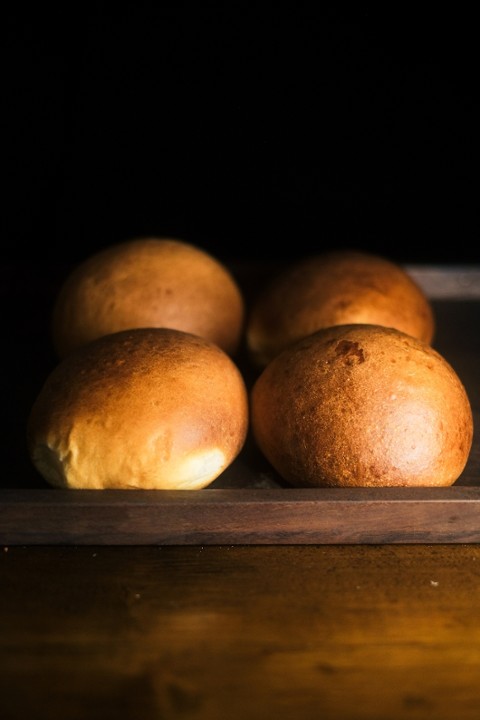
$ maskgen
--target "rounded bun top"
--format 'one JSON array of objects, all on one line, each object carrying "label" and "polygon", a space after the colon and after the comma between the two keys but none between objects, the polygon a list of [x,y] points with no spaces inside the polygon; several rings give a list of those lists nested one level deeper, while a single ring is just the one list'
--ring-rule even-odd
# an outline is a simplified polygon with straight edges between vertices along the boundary
[{"label": "rounded bun top", "polygon": [[280,272],[257,296],[252,304],[246,327],[246,341],[250,356],[255,365],[263,367],[279,352],[293,342],[324,327],[352,323],[377,324],[398,329],[428,343],[433,342],[435,322],[432,305],[422,290],[404,268],[386,258],[366,252],[345,249],[322,253],[301,259]]},{"label": "rounded bun top", "polygon": [[265,456],[284,479],[292,485],[344,487],[367,486],[449,486],[458,479],[468,460],[473,438],[473,416],[468,396],[457,374],[448,362],[428,344],[393,328],[362,324],[334,326],[320,330],[294,343],[274,358],[260,374],[253,387],[250,398],[252,435]]},{"label": "rounded bun top", "polygon": [[138,327],[168,327],[199,335],[217,344],[230,355],[234,355],[239,347],[244,327],[244,298],[237,281],[224,264],[201,248],[179,239],[150,237],[138,238],[111,246],[92,255],[75,267],[65,280],[55,300],[52,315],[52,330],[53,344],[60,359],[78,347],[102,335]]},{"label": "rounded bun top", "polygon": [[242,375],[233,360],[217,345],[195,335],[167,328],[137,328],[103,336],[72,352],[58,364],[47,378],[32,407],[27,426],[28,447],[33,464],[49,484],[58,487],[97,489],[199,489],[209,484],[229,466],[243,447],[248,427],[248,395]]}]

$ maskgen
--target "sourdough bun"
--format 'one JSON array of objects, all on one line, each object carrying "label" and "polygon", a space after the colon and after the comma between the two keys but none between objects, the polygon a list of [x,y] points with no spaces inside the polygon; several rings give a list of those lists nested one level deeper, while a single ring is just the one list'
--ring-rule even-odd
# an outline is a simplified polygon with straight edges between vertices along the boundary
[{"label": "sourdough bun", "polygon": [[351,324],[323,329],[296,342],[273,359],[256,379],[251,391],[251,429],[256,443],[269,462],[286,481],[295,486],[366,487],[385,486],[450,486],[458,479],[466,464],[471,449],[473,434],[472,410],[465,388],[451,365],[428,344],[392,328],[362,324]]},{"label": "sourdough bun", "polygon": [[199,335],[217,344],[232,356],[238,350],[244,327],[244,299],[236,280],[224,264],[197,246],[177,239],[163,238],[138,238],[111,246],[91,256],[74,268],[64,282],[55,300],[52,316],[52,333],[55,350],[60,358],[87,342],[106,334],[137,327],[168,327]]},{"label": "sourdough bun", "polygon": [[435,327],[432,306],[422,290],[404,268],[386,258],[371,253],[349,250],[337,250],[303,258],[274,276],[252,303],[246,327],[246,343],[250,357],[256,367],[263,367],[277,354],[291,343],[319,329],[335,325],[354,323],[376,324],[396,328],[428,343],[432,343]]},{"label": "sourdough bun", "polygon": [[215,344],[197,336],[172,329],[138,328],[104,336],[71,353],[58,364],[47,378],[31,409],[27,425],[28,448],[33,464],[48,483],[57,487],[89,489],[199,489],[208,485],[230,465],[244,445],[248,424],[248,396],[242,375],[233,360]]}]

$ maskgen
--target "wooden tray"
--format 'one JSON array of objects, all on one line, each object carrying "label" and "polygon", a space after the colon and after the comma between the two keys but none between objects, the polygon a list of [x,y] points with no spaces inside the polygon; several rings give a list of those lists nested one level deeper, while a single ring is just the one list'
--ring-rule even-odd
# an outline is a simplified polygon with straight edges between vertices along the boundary
[{"label": "wooden tray", "polygon": [[[15,288],[28,295],[31,303],[10,329],[17,352],[13,352],[5,372],[17,379],[8,386],[6,399],[16,411],[6,413],[2,434],[7,441],[6,472],[0,484],[0,544],[5,545],[103,545],[297,544],[480,543],[480,266],[458,267],[408,266],[409,271],[432,299],[437,321],[435,346],[453,366],[464,383],[472,403],[475,427],[473,447],[465,470],[454,486],[448,488],[294,489],[287,486],[260,454],[250,438],[236,461],[208,488],[198,491],[82,491],[60,490],[48,487],[32,467],[26,454],[24,435],[26,416],[40,385],[53,363],[48,332],[48,311],[63,271],[40,283],[34,268],[26,273],[23,287],[15,274]],[[248,301],[250,288],[258,284],[260,270],[237,268],[238,278],[244,285]],[[4,293],[15,291],[7,285]]]}]

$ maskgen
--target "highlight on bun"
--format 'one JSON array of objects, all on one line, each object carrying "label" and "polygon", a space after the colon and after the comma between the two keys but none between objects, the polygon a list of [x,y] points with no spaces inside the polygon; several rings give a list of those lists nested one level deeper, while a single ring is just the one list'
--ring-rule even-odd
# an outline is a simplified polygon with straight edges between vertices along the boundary
[{"label": "highlight on bun", "polygon": [[217,345],[198,336],[169,328],[137,328],[103,336],[84,345],[61,360],[46,379],[32,407],[27,424],[28,451],[35,467],[51,486],[78,489],[200,489],[210,484],[232,463],[242,449],[248,429],[248,396],[243,377],[233,360]]}]

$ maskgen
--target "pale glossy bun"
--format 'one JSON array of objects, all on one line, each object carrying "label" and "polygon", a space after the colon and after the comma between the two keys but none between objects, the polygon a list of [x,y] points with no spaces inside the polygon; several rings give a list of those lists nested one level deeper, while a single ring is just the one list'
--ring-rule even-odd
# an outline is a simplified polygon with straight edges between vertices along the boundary
[{"label": "pale glossy bun", "polygon": [[246,339],[251,359],[256,366],[263,367],[277,354],[291,343],[321,328],[348,323],[368,323],[393,327],[429,343],[433,340],[435,325],[432,307],[426,295],[404,268],[386,258],[371,253],[349,250],[340,250],[314,255],[297,261],[272,278],[270,282],[257,296],[252,304],[246,328]]},{"label": "pale glossy bun", "polygon": [[235,354],[239,346],[244,327],[244,298],[236,280],[224,264],[200,248],[182,240],[166,238],[138,238],[111,246],[94,254],[74,268],[60,289],[52,312],[52,332],[54,348],[60,358],[89,341],[106,334],[137,327],[168,327],[196,334],[214,342],[231,355]]},{"label": "pale glossy bun", "polygon": [[450,364],[428,344],[392,328],[360,324],[325,328],[300,340],[275,357],[257,378],[251,392],[251,429],[257,444],[270,463],[287,482],[295,486],[366,487],[385,486],[450,486],[459,478],[469,457],[473,436],[473,420],[470,402],[463,384]]},{"label": "pale glossy bun", "polygon": [[86,489],[199,489],[208,485],[234,461],[245,441],[248,424],[248,396],[242,375],[233,360],[215,344],[197,336],[171,329],[131,329],[104,336],[71,353],[57,365],[45,382],[32,408],[27,425],[28,446],[31,460],[41,475],[53,486]]}]

